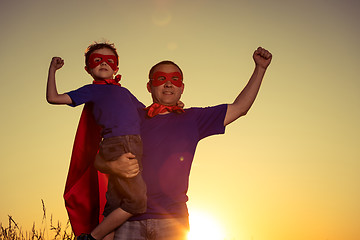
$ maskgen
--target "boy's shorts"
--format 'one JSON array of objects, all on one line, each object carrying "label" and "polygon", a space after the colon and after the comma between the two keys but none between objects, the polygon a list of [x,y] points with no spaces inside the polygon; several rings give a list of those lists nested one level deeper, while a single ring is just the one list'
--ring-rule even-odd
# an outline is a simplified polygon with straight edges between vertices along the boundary
[{"label": "boy's shorts", "polygon": [[147,199],[146,194],[146,186],[141,175],[142,166],[141,162],[143,151],[142,141],[140,135],[126,135],[104,139],[100,144],[99,154],[96,157],[106,161],[113,161],[123,154],[129,152],[135,155],[140,167],[140,171],[138,175],[132,178],[122,178],[116,175],[111,174],[109,175],[108,188],[106,195],[107,203],[106,203],[103,215],[107,216],[114,210],[119,207],[125,211],[135,215],[146,211],[146,203]]}]

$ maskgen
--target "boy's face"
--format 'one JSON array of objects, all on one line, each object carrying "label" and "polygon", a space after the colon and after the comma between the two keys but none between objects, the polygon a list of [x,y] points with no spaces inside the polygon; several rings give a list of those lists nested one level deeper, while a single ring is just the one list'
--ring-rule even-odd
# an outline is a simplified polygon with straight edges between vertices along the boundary
[{"label": "boy's face", "polygon": [[175,66],[171,64],[162,64],[155,68],[150,81],[147,85],[148,91],[152,94],[153,102],[158,103],[169,106],[175,105],[180,99],[184,89],[184,85],[182,82],[182,77],[179,69]]},{"label": "boy's face", "polygon": [[112,79],[115,74],[116,74],[118,70],[116,57],[112,50],[111,50],[107,48],[101,48],[103,49],[98,49],[96,50],[90,55],[89,60],[88,66],[84,67],[88,72],[93,78],[93,79],[97,81],[97,80]]}]

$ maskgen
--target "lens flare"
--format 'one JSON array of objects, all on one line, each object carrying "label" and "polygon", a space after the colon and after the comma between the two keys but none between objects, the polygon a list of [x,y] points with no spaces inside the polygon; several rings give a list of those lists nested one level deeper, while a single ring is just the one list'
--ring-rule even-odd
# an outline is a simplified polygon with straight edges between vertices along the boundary
[{"label": "lens flare", "polygon": [[225,235],[222,226],[217,222],[215,218],[210,215],[203,212],[197,211],[190,211],[189,221],[190,223],[190,232],[188,233],[187,240],[197,240],[201,239],[212,240],[223,240],[225,239]]}]

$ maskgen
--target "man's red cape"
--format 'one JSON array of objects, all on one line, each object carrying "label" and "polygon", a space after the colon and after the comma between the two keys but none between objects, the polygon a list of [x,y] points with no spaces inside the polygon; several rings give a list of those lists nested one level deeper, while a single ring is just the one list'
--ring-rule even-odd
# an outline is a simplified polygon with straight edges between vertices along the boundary
[{"label": "man's red cape", "polygon": [[107,175],[101,173],[96,170],[94,166],[94,160],[98,150],[101,139],[101,127],[96,123],[92,113],[92,104],[85,104],[80,119],[74,142],[73,149],[64,194],[65,205],[74,234],[78,236],[82,233],[90,233],[101,221],[103,217],[102,214],[106,200],[105,195],[107,188]]}]

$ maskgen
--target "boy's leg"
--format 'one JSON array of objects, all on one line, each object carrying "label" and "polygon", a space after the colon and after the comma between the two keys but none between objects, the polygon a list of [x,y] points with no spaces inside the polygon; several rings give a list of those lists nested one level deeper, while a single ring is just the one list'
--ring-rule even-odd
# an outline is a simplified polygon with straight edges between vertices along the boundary
[{"label": "boy's leg", "polygon": [[114,238],[115,231],[114,233],[114,231],[108,234],[108,235],[103,238],[103,240],[113,240]]},{"label": "boy's leg", "polygon": [[125,137],[127,141],[124,145],[126,151],[130,152],[135,155],[140,167],[140,172],[134,177],[125,179],[117,178],[118,188],[122,190],[122,196],[123,198],[120,207],[126,211],[135,214],[145,213],[146,209],[147,200],[146,189],[146,185],[142,177],[141,170],[142,172],[142,164],[143,146],[141,138],[139,135],[126,135]]},{"label": "boy's leg", "polygon": [[130,217],[133,215],[129,213],[120,208],[117,208],[108,215],[91,233],[91,234],[94,238],[98,240],[102,239],[107,235],[112,232],[122,224]]},{"label": "boy's leg", "polygon": [[[113,175],[109,175],[108,191],[106,195],[107,201],[104,212],[105,218],[91,233],[94,238],[99,240],[104,238],[107,234],[112,232],[127,220],[134,213],[144,212],[146,209],[146,186],[140,174],[132,179],[123,179]],[[125,135],[127,136],[122,136],[111,139],[104,140],[101,145],[99,154],[106,159],[111,159],[115,156],[118,156],[125,152],[131,152],[141,159],[142,153],[142,144],[140,136]]]}]

